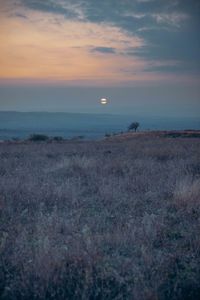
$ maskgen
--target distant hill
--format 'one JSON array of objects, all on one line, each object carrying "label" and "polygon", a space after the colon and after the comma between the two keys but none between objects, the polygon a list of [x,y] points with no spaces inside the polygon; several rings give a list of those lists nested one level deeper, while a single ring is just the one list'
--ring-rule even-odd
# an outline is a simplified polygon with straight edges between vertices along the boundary
[{"label": "distant hill", "polygon": [[128,115],[100,114],[73,113],[59,112],[52,113],[46,112],[30,112],[0,111],[0,139],[24,138],[33,133],[44,133],[50,135],[60,135],[64,137],[71,137],[81,135],[85,136],[87,138],[98,138],[103,136],[107,133],[126,131],[129,124],[133,121],[137,121],[141,124],[140,128],[143,130],[170,130],[175,129],[179,130],[186,129],[200,129],[200,120],[196,118],[179,119],[173,118],[150,117],[140,116],[132,114]]}]

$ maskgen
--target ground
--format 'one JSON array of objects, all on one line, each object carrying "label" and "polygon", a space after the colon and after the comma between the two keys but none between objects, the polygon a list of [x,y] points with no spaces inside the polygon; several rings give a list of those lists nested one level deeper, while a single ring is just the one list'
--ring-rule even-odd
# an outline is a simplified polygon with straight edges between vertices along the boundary
[{"label": "ground", "polygon": [[6,300],[51,299],[91,299],[161,300],[170,299],[199,299],[200,293],[200,168],[200,139],[193,136],[158,134],[153,133],[137,134],[132,133],[108,138],[100,141],[88,141],[4,142],[0,145],[0,299]]}]

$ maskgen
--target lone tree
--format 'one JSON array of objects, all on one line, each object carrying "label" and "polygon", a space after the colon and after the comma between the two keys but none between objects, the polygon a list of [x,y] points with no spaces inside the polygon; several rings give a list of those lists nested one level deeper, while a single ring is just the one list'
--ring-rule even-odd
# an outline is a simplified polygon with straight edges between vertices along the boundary
[{"label": "lone tree", "polygon": [[130,131],[131,130],[135,130],[135,133],[140,125],[139,122],[134,122],[132,123],[128,126],[128,130]]}]

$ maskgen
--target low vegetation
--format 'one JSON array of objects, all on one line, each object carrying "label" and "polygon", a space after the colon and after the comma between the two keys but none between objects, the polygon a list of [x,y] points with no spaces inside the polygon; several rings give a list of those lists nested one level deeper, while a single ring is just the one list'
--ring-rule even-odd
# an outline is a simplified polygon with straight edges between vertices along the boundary
[{"label": "low vegetation", "polygon": [[49,138],[47,135],[41,134],[32,134],[29,138],[30,141],[47,141]]},{"label": "low vegetation", "polygon": [[134,133],[132,138],[109,137],[101,141],[67,141],[50,143],[14,142],[3,142],[0,146],[0,300],[42,300],[47,299],[74,300],[105,300],[115,299],[138,300],[176,300],[199,299],[200,293],[200,157],[200,140],[190,137],[176,139],[168,137],[156,137]]}]

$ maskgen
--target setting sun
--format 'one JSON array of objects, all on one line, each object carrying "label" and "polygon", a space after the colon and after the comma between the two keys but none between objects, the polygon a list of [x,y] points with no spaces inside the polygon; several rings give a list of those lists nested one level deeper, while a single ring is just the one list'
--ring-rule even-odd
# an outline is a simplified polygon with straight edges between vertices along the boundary
[{"label": "setting sun", "polygon": [[102,105],[108,104],[106,103],[108,102],[106,98],[103,98],[100,100]]}]

